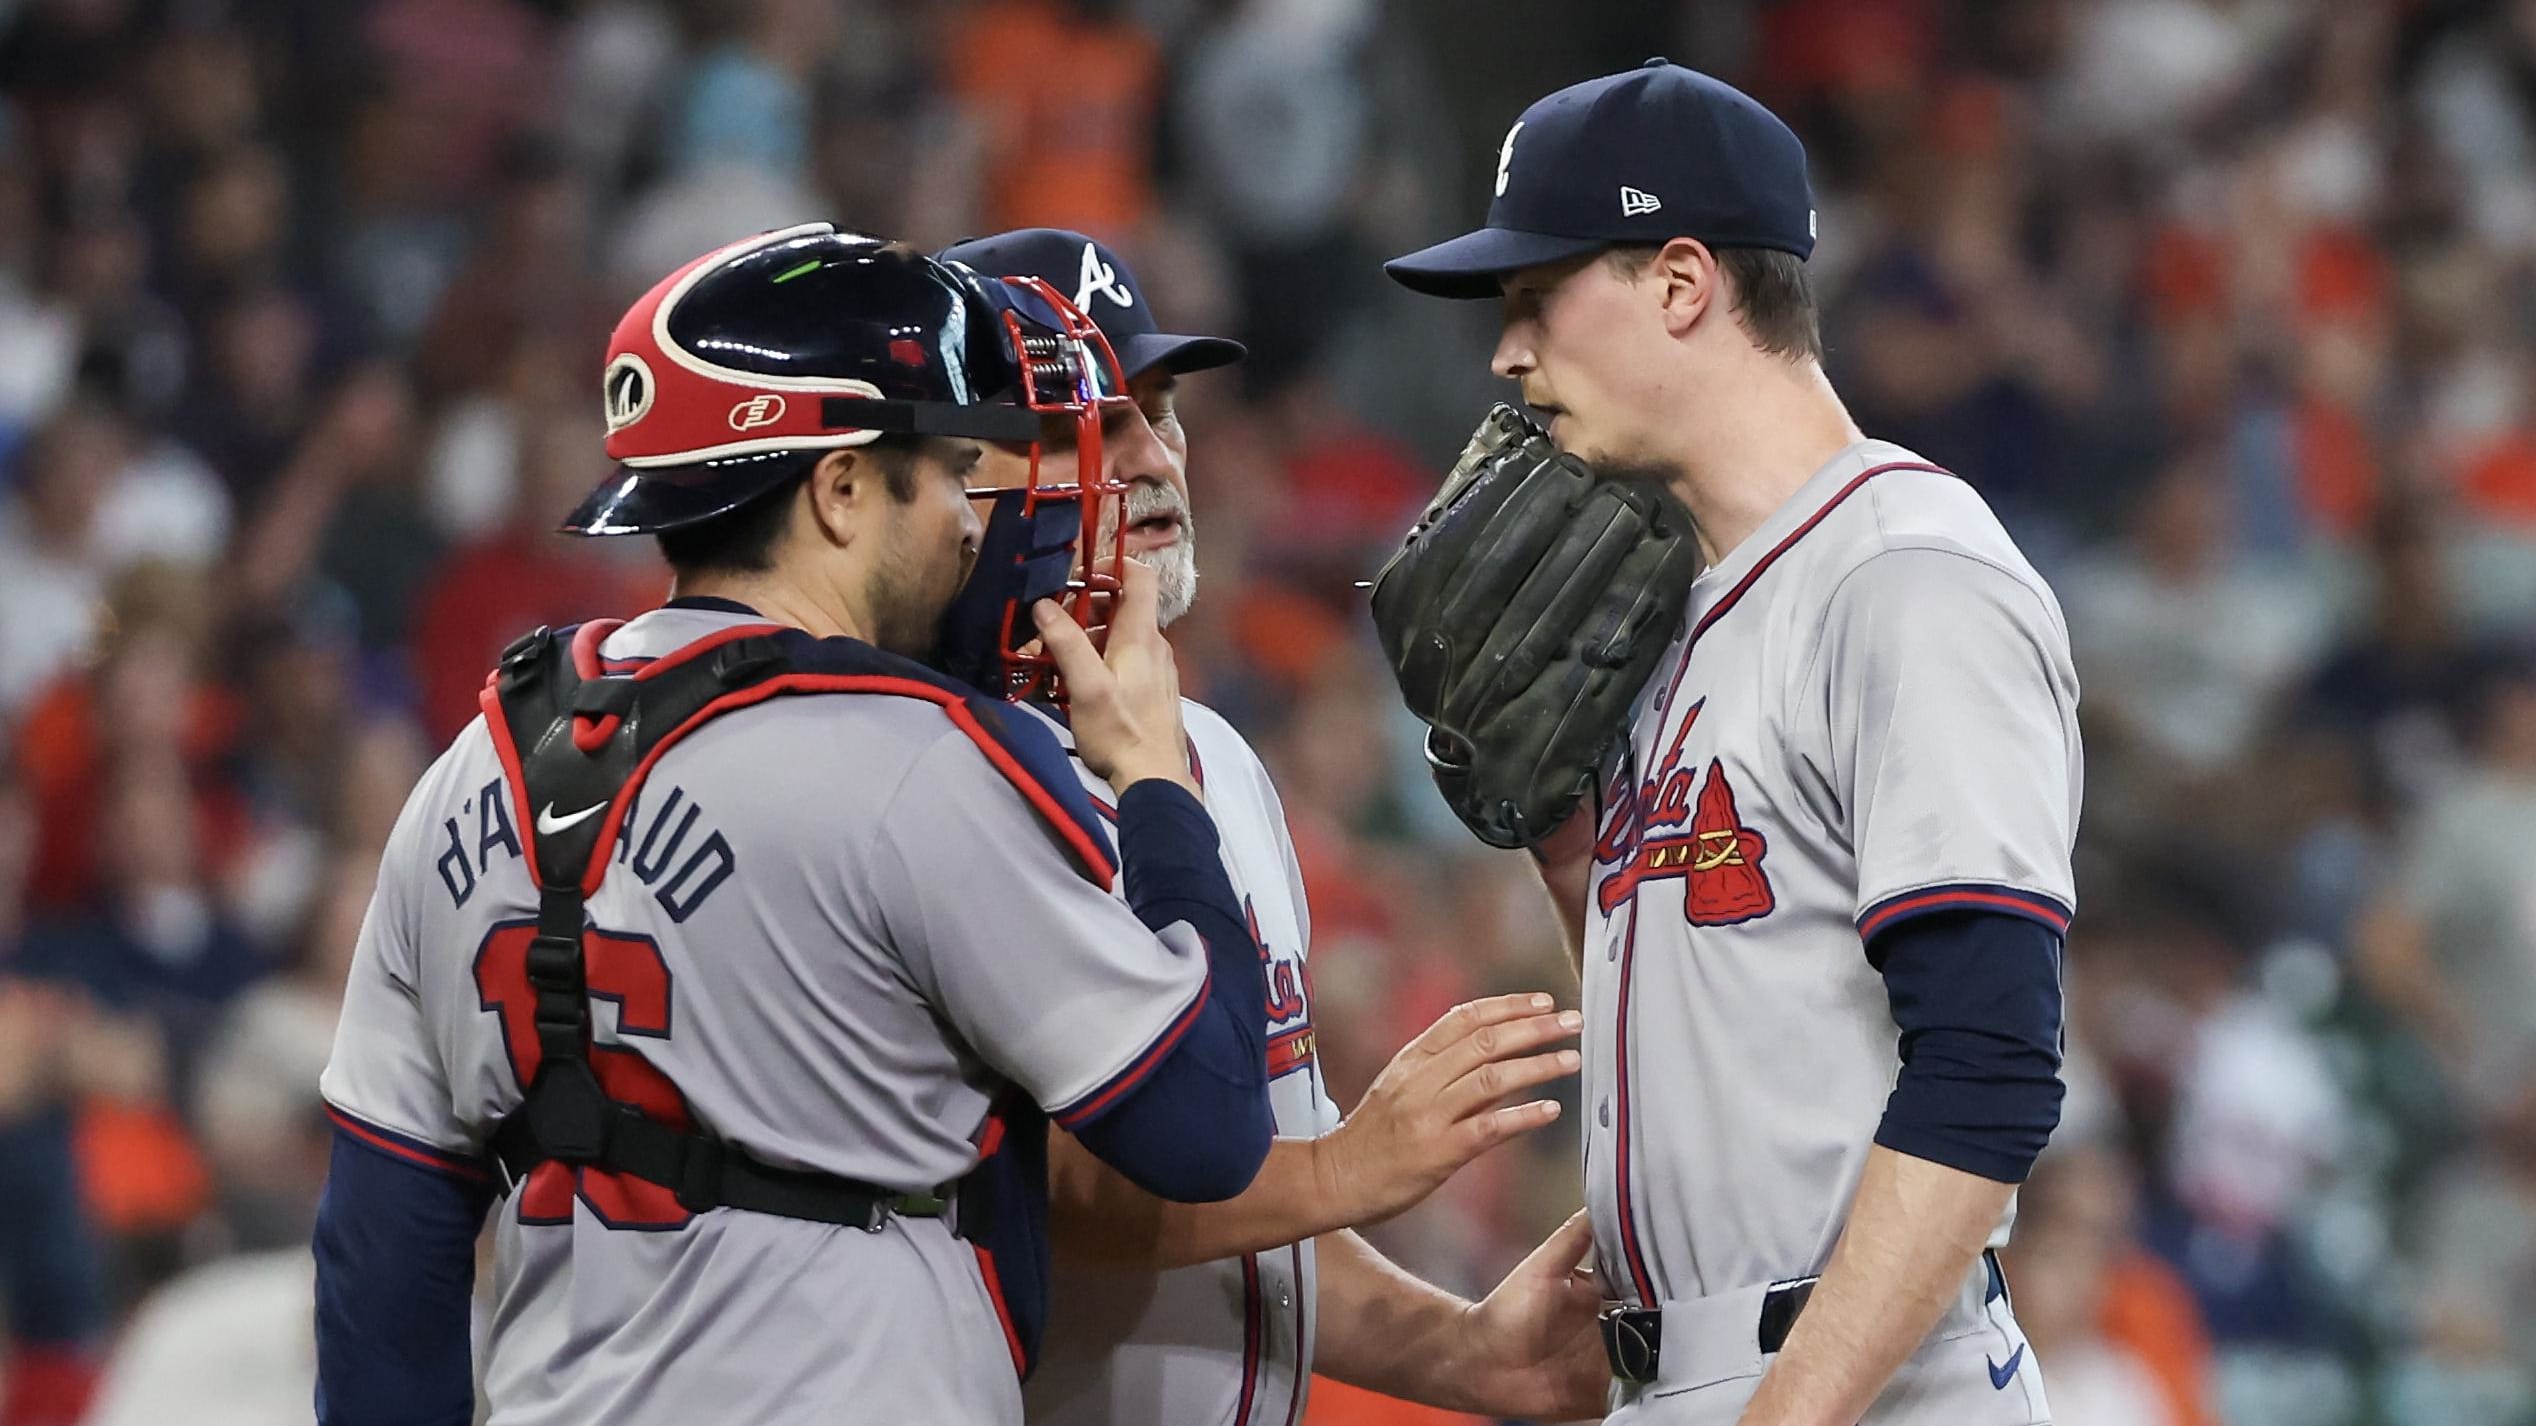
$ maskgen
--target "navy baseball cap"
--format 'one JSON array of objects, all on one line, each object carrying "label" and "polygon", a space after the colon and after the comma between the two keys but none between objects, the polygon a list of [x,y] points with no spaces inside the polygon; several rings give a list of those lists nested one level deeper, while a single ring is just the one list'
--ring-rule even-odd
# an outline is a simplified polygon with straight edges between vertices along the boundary
[{"label": "navy baseball cap", "polygon": [[1638,68],[1572,85],[1535,102],[1515,122],[1499,151],[1492,199],[1482,228],[1385,263],[1385,273],[1414,291],[1451,298],[1496,297],[1501,274],[1580,256],[1621,244],[1658,244],[1687,235],[1717,247],[1767,247],[1807,258],[1815,243],[1815,215],[1802,144],[1786,125],[1751,97],[1712,77],[1656,57]]},{"label": "navy baseball cap", "polygon": [[1214,368],[1240,361],[1247,352],[1241,343],[1225,338],[1160,332],[1149,302],[1126,264],[1106,246],[1082,233],[1053,228],[1034,228],[963,240],[937,253],[939,260],[961,263],[990,277],[1035,276],[1048,282],[1100,328],[1129,379],[1159,365],[1177,374]]}]

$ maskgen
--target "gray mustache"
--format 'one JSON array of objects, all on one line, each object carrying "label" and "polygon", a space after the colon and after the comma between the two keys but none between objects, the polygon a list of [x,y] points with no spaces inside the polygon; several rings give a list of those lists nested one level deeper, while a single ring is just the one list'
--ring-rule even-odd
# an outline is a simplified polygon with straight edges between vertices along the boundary
[{"label": "gray mustache", "polygon": [[1130,486],[1122,502],[1124,519],[1129,524],[1165,514],[1186,517],[1186,508],[1178,492],[1167,485],[1140,483]]}]

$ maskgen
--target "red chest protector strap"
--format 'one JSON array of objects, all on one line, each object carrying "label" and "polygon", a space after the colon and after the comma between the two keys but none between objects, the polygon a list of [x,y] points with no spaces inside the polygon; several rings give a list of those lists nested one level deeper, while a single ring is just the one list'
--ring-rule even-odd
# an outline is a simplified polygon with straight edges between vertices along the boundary
[{"label": "red chest protector strap", "polygon": [[539,629],[506,650],[481,702],[518,805],[531,873],[539,888],[538,928],[525,957],[541,1059],[521,1105],[495,1128],[490,1145],[511,1184],[547,1160],[630,1175],[671,1190],[690,1213],[729,1208],[877,1230],[889,1215],[943,1217],[950,1204],[942,1194],[907,1193],[851,1179],[766,1165],[709,1134],[674,1128],[607,1096],[589,1062],[590,1018],[583,943],[587,900],[603,880],[624,819],[654,761],[676,740],[741,701],[731,697],[786,675],[792,666],[771,625],[740,626],[687,646],[626,675],[605,675],[597,646],[615,624],[583,625],[569,647],[551,630]]}]

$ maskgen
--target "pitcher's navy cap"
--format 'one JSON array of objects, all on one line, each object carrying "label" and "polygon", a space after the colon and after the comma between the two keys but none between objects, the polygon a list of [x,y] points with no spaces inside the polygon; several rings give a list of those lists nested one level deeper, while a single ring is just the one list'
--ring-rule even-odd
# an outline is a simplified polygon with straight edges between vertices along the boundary
[{"label": "pitcher's navy cap", "polygon": [[1493,196],[1482,228],[1386,263],[1387,274],[1419,293],[1456,298],[1495,297],[1502,273],[1585,255],[1619,244],[1658,244],[1686,235],[1718,247],[1762,247],[1809,257],[1815,241],[1815,216],[1802,143],[1785,124],[1752,98],[1716,79],[1657,57],[1632,70],[1583,82],[1546,96],[1524,111],[1499,148]]},{"label": "pitcher's navy cap", "polygon": [[1076,231],[1036,227],[963,240],[937,253],[939,260],[960,263],[990,277],[1032,276],[1044,279],[1100,328],[1129,379],[1159,365],[1178,374],[1224,366],[1240,360],[1247,352],[1241,343],[1225,338],[1160,332],[1150,305],[1127,265],[1102,243]]}]

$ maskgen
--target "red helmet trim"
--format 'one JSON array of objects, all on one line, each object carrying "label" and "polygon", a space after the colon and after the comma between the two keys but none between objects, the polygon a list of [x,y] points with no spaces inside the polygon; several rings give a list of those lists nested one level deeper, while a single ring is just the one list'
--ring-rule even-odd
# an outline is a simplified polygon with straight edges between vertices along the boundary
[{"label": "red helmet trim", "polygon": [[813,223],[753,236],[704,254],[660,281],[626,312],[612,335],[603,380],[608,455],[622,465],[639,470],[768,452],[857,446],[878,438],[877,430],[836,428],[825,421],[822,399],[834,395],[880,400],[883,393],[870,383],[846,378],[785,376],[748,372],[709,361],[672,340],[668,320],[684,296],[709,272],[748,253],[808,236],[834,233],[833,224]]}]

